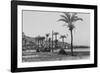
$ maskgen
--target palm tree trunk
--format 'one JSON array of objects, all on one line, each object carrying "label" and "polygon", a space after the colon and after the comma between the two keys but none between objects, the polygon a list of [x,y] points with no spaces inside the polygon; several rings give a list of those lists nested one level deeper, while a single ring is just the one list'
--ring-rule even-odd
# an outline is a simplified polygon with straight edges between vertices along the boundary
[{"label": "palm tree trunk", "polygon": [[57,35],[55,35],[55,48],[57,48]]},{"label": "palm tree trunk", "polygon": [[37,44],[38,42],[36,52],[39,52],[39,38],[37,41]]},{"label": "palm tree trunk", "polygon": [[52,45],[51,52],[53,52],[53,30],[52,33]]},{"label": "palm tree trunk", "polygon": [[63,44],[63,50],[64,48],[64,38],[62,38]]},{"label": "palm tree trunk", "polygon": [[70,30],[71,34],[71,54],[73,57],[73,35],[72,30]]}]

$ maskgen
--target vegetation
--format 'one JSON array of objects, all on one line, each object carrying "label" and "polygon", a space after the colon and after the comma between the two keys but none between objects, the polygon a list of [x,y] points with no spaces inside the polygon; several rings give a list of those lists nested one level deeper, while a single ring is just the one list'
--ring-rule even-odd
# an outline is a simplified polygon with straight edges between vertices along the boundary
[{"label": "vegetation", "polygon": [[66,48],[66,44],[68,47],[68,45],[65,41],[64,43],[64,39],[67,37],[65,35],[61,35],[61,37],[59,37],[63,40],[61,41],[59,41],[57,37],[58,33],[58,32],[51,33],[53,34],[51,35],[55,36],[54,40],[50,37],[48,36],[51,34],[46,34],[46,36],[45,37],[41,36],[34,37],[34,38],[26,36],[24,33],[23,37],[22,41],[23,39],[23,49],[29,50],[29,49],[33,50],[31,49],[36,49],[36,52],[53,52],[53,50],[55,50],[59,49],[64,50]]},{"label": "vegetation", "polygon": [[58,41],[57,36],[59,33],[58,32],[54,32],[53,35],[55,35],[55,48],[57,48],[57,43]]},{"label": "vegetation", "polygon": [[62,18],[58,20],[61,21],[62,21],[66,23],[67,24],[64,24],[65,27],[66,25],[69,29],[71,36],[71,51],[73,57],[73,30],[75,27],[75,25],[73,23],[79,20],[83,21],[82,20],[84,19],[78,17],[77,15],[76,17],[77,13],[64,12],[64,15],[61,15]]},{"label": "vegetation", "polygon": [[65,48],[66,48],[64,43],[64,39],[67,37],[65,35],[61,35],[60,37],[62,40],[63,45],[59,52],[59,54],[67,55],[65,54],[67,54],[64,49]]}]

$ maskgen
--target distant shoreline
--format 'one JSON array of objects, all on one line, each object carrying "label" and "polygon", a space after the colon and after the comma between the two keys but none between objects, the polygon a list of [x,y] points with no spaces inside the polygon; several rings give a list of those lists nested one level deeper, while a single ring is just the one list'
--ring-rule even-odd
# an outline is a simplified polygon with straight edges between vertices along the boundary
[{"label": "distant shoreline", "polygon": [[[81,48],[87,49],[88,48],[89,50],[90,46],[73,46],[74,49]],[[70,48],[71,47],[67,48],[70,49]]]}]

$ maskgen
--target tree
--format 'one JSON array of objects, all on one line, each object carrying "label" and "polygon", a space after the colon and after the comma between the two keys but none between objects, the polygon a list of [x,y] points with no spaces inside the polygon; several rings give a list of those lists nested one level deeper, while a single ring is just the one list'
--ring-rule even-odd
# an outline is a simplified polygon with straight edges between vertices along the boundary
[{"label": "tree", "polygon": [[52,29],[52,45],[51,52],[53,52],[53,33],[54,33]]},{"label": "tree", "polygon": [[48,32],[46,35],[46,40],[48,40],[49,34]]},{"label": "tree", "polygon": [[37,41],[37,45],[36,52],[39,52],[40,40],[40,36],[38,36],[34,39]]},{"label": "tree", "polygon": [[22,42],[23,50],[26,50],[27,48],[27,41],[26,37],[27,37],[23,31],[22,34]]},{"label": "tree", "polygon": [[60,38],[62,39],[63,47],[64,45],[64,38],[66,38],[66,36],[65,35],[61,35]]},{"label": "tree", "polygon": [[48,38],[50,34],[48,32],[46,35],[46,47],[49,47],[47,46],[48,44]]},{"label": "tree", "polygon": [[31,50],[32,48],[33,50],[33,41],[29,41],[30,46],[29,44]]},{"label": "tree", "polygon": [[44,44],[44,41],[45,37],[40,37],[40,44],[42,48]]},{"label": "tree", "polygon": [[53,35],[55,35],[55,46],[57,49],[57,45],[58,39],[57,41],[57,36],[59,33],[58,32],[54,32]]},{"label": "tree", "polygon": [[66,55],[67,55],[66,51],[64,50],[65,46],[64,42],[64,38],[66,38],[66,36],[65,35],[61,35],[60,37],[62,40],[62,44],[61,48],[59,52],[59,54]]},{"label": "tree", "polygon": [[51,48],[51,39],[50,37],[48,43],[49,41],[49,48]]},{"label": "tree", "polygon": [[59,21],[62,21],[68,24],[64,24],[65,27],[66,25],[69,29],[71,36],[71,53],[73,57],[73,30],[75,27],[75,25],[73,23],[79,20],[83,21],[83,19],[78,17],[77,14],[78,13],[70,12],[64,12],[64,15],[59,15],[63,18],[59,19]]}]

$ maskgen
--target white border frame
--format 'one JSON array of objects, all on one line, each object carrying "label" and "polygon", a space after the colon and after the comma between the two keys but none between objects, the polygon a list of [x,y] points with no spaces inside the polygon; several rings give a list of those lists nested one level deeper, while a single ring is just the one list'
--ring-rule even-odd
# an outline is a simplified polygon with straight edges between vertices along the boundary
[{"label": "white border frame", "polygon": [[[67,65],[72,65],[87,64],[94,64],[94,10],[90,9],[84,9],[70,8],[65,8],[51,7],[47,7],[33,6],[28,6],[18,5],[18,13],[17,11],[18,15],[18,20],[17,18],[18,22],[18,25],[17,23],[18,27],[17,29],[18,33],[18,36],[17,34],[18,40],[17,39],[18,44],[17,47],[18,45],[17,52],[17,61],[18,63],[17,64],[18,68],[33,67],[39,67],[48,66],[52,66]],[[23,8],[25,10],[35,10],[50,11],[58,11],[62,12],[60,11],[65,12],[79,12],[90,13],[90,48],[91,46],[90,51],[90,59],[82,60],[75,60],[61,61],[54,61],[40,62],[26,62],[22,63],[22,12]]]}]

